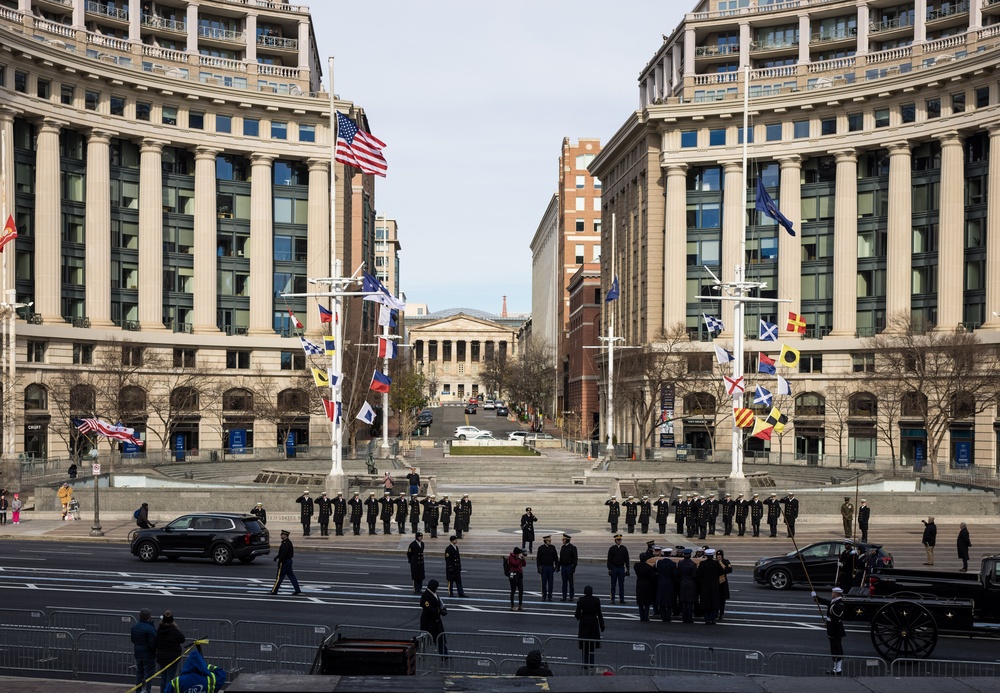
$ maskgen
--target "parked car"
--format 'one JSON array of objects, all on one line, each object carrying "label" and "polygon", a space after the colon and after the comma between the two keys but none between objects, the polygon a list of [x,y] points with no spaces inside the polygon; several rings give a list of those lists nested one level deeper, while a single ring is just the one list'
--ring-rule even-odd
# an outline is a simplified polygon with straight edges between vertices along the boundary
[{"label": "parked car", "polygon": [[458,426],[454,432],[453,437],[460,440],[464,440],[480,433],[489,433],[492,437],[492,432],[480,429],[474,426]]},{"label": "parked car", "polygon": [[496,406],[496,411],[495,409],[496,416],[501,416],[505,417],[509,415],[509,411],[506,405],[501,404]]},{"label": "parked car", "polygon": [[495,409],[495,401],[493,400],[486,400],[483,404],[484,411],[485,410],[491,410]]},{"label": "parked car", "polygon": [[420,428],[426,428],[430,426],[433,422],[433,412],[429,410],[424,410],[419,413],[417,418],[418,422]]},{"label": "parked car", "polygon": [[153,562],[161,555],[173,560],[182,557],[211,559],[216,564],[223,565],[231,563],[234,558],[243,563],[250,563],[258,556],[270,553],[269,532],[254,515],[238,513],[195,513],[182,516],[162,527],[138,530],[130,545],[131,553],[145,562]]},{"label": "parked car", "polygon": [[472,397],[468,400],[468,404],[476,406],[478,405],[478,398],[476,397]]},{"label": "parked car", "polygon": [[489,431],[479,431],[479,432],[466,435],[465,440],[495,440],[491,432]]},{"label": "parked car", "polygon": [[[845,546],[843,539],[815,543],[784,555],[759,559],[754,566],[754,579],[757,583],[777,589],[786,589],[795,584],[808,582],[802,565],[805,564],[813,584],[829,585],[835,584],[836,580],[839,557]],[[872,548],[877,549],[879,557],[885,566],[892,567],[892,556],[879,545],[854,542],[866,554]]]},{"label": "parked car", "polygon": [[527,432],[522,430],[517,430],[509,433],[508,436],[508,440],[515,441],[522,444],[526,436]]},{"label": "parked car", "polygon": [[476,414],[477,412],[477,406],[474,404],[469,403],[465,407],[465,414]]}]

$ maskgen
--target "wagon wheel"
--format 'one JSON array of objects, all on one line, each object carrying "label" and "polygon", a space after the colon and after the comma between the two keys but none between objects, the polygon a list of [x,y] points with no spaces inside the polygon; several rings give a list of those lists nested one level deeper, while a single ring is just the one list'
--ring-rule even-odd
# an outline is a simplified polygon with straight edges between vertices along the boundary
[{"label": "wagon wheel", "polygon": [[928,609],[917,603],[907,601],[887,603],[877,611],[871,621],[871,637],[873,645],[880,656],[890,661],[899,658],[928,658],[935,648],[938,636],[938,629],[935,619]]}]

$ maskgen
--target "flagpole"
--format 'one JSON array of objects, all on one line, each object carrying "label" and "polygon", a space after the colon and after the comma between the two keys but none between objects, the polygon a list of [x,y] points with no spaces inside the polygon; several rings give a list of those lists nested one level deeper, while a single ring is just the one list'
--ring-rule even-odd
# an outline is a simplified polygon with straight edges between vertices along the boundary
[{"label": "flagpole", "polygon": [[[13,361],[14,351],[8,343],[8,310],[13,311],[13,307],[9,307],[6,303],[13,303],[13,300],[5,300],[2,309],[2,340],[0,340],[0,349],[4,352],[0,356],[0,367],[4,379],[2,392],[3,432],[4,439],[3,446],[3,458],[12,460],[14,451],[11,430],[13,407],[7,402],[13,398],[13,378],[8,375],[8,360]],[[0,166],[4,172],[0,181],[0,217],[6,227],[8,213],[6,195],[8,173],[6,163],[6,132],[0,129]],[[0,281],[4,299],[8,299],[7,288],[7,254],[0,251],[2,258],[2,270],[0,270]]]},{"label": "flagpole", "polygon": [[[335,280],[341,276],[341,261],[337,255],[337,202],[338,180],[336,168],[336,154],[338,131],[338,122],[336,112],[336,98],[334,86],[334,56],[329,56],[330,85],[331,153],[330,165],[331,177],[330,221],[330,240],[331,278]],[[332,424],[331,444],[332,448],[332,463],[328,481],[331,491],[343,491],[344,477],[342,454],[343,427],[342,398],[342,377],[338,377],[336,384],[331,377],[331,396],[335,409]],[[331,368],[334,373],[341,374],[342,356],[341,326],[339,320],[341,309],[341,297],[333,290],[332,303],[333,318],[331,328],[335,348],[331,360]],[[341,411],[341,416],[337,416],[338,405]]]},{"label": "flagpole", "polygon": [[[615,301],[611,301],[608,329],[608,375],[607,398],[607,453],[609,460],[613,458],[614,452],[613,438],[614,428],[614,391],[613,387],[614,365],[615,319]],[[615,277],[616,229],[616,214],[612,211],[612,231],[611,238],[612,242],[611,257],[611,276],[613,282]]]},{"label": "flagpole", "polygon": [[[741,224],[740,252],[734,278],[736,299],[733,303],[734,317],[734,350],[736,358],[733,363],[733,377],[737,382],[743,377],[745,340],[744,329],[745,316],[744,289],[744,265],[746,254],[746,224],[744,220]],[[732,462],[730,478],[733,488],[728,491],[747,494],[750,486],[745,482],[742,429],[738,426],[734,414],[732,430]],[[745,219],[749,132],[749,66],[745,66],[744,71],[742,163],[743,182],[740,203],[743,213],[740,220]],[[734,388],[733,397],[733,409],[742,408],[743,394],[740,388]]]},{"label": "flagpole", "polygon": [[[382,395],[382,446],[383,456],[387,459],[389,455],[388,430],[389,412],[389,393],[385,391]],[[383,247],[386,272],[388,273],[388,253],[387,230],[387,219],[384,213],[382,219]],[[388,350],[383,360],[383,372],[388,376],[389,370]],[[389,325],[388,322],[382,326],[382,335],[385,340],[389,340]]]}]

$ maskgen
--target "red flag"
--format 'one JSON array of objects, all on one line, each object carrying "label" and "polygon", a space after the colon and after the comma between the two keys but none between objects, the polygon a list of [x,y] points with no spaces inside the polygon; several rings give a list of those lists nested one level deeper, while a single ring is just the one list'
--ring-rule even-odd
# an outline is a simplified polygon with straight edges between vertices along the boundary
[{"label": "red flag", "polygon": [[292,324],[298,329],[302,329],[303,325],[296,317],[293,312],[291,308],[287,308],[288,312],[290,316]]},{"label": "red flag", "polygon": [[333,315],[331,311],[323,306],[319,304],[318,308],[320,316],[320,323],[329,323],[333,321]]},{"label": "red flag", "polygon": [[391,379],[387,376],[376,370],[373,374],[372,380],[370,384],[370,389],[377,392],[383,393],[387,393],[390,391]]},{"label": "red flag", "polygon": [[18,237],[17,231],[13,216],[9,215],[4,227],[2,235],[0,235],[0,252],[2,252],[5,245]]},{"label": "red flag", "polygon": [[789,312],[786,328],[787,331],[803,334],[805,333],[807,326],[806,320],[799,315],[793,312]]},{"label": "red flag", "polygon": [[322,401],[328,418],[331,421],[333,421],[336,415],[336,406],[334,402],[324,398]]}]

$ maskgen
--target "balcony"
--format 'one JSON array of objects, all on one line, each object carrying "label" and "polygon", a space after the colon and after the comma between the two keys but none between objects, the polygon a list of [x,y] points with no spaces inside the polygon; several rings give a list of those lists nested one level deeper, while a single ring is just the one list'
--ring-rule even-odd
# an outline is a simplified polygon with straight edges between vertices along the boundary
[{"label": "balcony", "polygon": [[162,17],[156,15],[146,14],[142,14],[141,23],[143,27],[179,33],[186,33],[186,22]]},{"label": "balcony", "polygon": [[129,22],[129,12],[126,10],[110,7],[94,0],[88,0],[85,7],[86,12],[125,22]]},{"label": "balcony", "polygon": [[799,41],[785,40],[760,40],[756,41],[751,41],[750,50],[754,52],[760,52],[783,51],[794,49],[798,49]]},{"label": "balcony", "polygon": [[227,335],[230,336],[248,336],[248,326],[219,325],[219,329]]},{"label": "balcony", "polygon": [[137,320],[122,320],[120,323],[121,330],[137,332],[141,330],[140,322]]},{"label": "balcony", "polygon": [[951,5],[934,9],[928,8],[926,19],[928,23],[941,19],[969,12],[969,6],[968,2],[962,2]]},{"label": "balcony", "polygon": [[297,39],[292,39],[276,36],[262,35],[258,35],[256,41],[258,46],[266,47],[281,50],[287,50],[294,51],[298,49],[298,43]]},{"label": "balcony", "polygon": [[82,328],[86,329],[91,327],[91,323],[88,317],[74,317],[71,319],[71,323],[74,328]]},{"label": "balcony", "polygon": [[25,318],[27,323],[30,324],[39,325],[43,324],[43,320],[40,313],[30,313]]},{"label": "balcony", "polygon": [[852,27],[830,32],[816,32],[811,34],[810,39],[810,45],[823,45],[840,41],[852,41],[856,39],[857,35],[857,29]]},{"label": "balcony", "polygon": [[873,21],[869,23],[869,35],[878,35],[879,40],[884,40],[892,37],[896,35],[902,35],[912,31],[913,27],[913,21],[908,17],[899,17],[890,19],[883,19],[879,21]]},{"label": "balcony", "polygon": [[198,34],[200,38],[236,43],[245,43],[245,32],[206,26],[198,26]]},{"label": "balcony", "polygon": [[178,333],[185,333],[189,334],[193,333],[193,324],[189,323],[173,322],[172,327],[173,332]]},{"label": "balcony", "polygon": [[724,45],[716,45],[698,46],[695,50],[695,57],[711,57],[737,55],[739,54],[739,45],[733,44],[728,44]]}]

